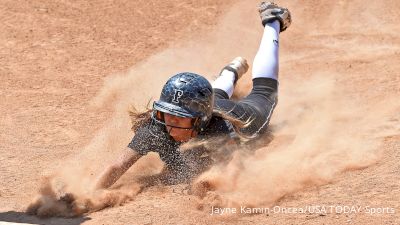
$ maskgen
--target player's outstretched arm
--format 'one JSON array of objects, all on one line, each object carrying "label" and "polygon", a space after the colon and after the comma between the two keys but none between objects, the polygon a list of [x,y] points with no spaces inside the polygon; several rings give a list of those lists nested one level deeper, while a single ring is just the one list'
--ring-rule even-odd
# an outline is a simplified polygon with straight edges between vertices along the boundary
[{"label": "player's outstretched arm", "polygon": [[137,151],[132,150],[132,149],[127,147],[115,162],[108,166],[102,173],[98,178],[95,185],[95,189],[104,189],[109,187],[113,184],[132,166],[141,156]]}]

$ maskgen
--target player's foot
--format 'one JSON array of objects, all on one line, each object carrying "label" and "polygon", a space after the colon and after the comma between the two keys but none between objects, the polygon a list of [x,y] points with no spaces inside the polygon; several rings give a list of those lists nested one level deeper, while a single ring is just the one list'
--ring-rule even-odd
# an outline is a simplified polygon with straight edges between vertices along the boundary
[{"label": "player's foot", "polygon": [[246,59],[242,57],[237,57],[233,60],[227,65],[222,69],[221,73],[225,70],[227,70],[233,72],[235,75],[235,79],[234,84],[247,72],[249,68],[249,66]]},{"label": "player's foot", "polygon": [[259,11],[263,26],[267,25],[265,24],[276,20],[280,21],[280,32],[284,31],[285,30],[290,26],[291,22],[291,15],[290,11],[286,8],[280,7],[274,3],[272,2],[263,2],[265,1],[261,2],[259,7]]}]

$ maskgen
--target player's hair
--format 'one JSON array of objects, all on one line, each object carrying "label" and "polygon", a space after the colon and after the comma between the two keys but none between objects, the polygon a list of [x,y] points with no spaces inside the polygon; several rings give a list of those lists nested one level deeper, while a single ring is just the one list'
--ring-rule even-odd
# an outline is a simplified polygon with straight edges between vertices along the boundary
[{"label": "player's hair", "polygon": [[146,107],[145,111],[140,111],[136,109],[133,105],[131,105],[128,111],[128,113],[130,117],[132,125],[131,130],[135,132],[137,131],[137,129],[143,126],[148,123],[151,119],[151,115],[152,109],[148,106],[150,105],[150,101],[149,101]]}]

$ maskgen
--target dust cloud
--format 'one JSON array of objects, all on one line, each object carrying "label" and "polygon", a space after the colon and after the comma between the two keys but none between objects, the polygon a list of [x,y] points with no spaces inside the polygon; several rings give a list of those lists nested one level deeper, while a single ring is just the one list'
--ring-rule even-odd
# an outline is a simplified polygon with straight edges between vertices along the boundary
[{"label": "dust cloud", "polygon": [[364,168],[377,162],[382,152],[379,147],[382,141],[382,134],[399,131],[390,120],[399,106],[395,98],[388,98],[386,103],[377,103],[370,105],[364,105],[347,95],[335,82],[334,76],[316,72],[314,76],[306,80],[293,80],[282,89],[279,95],[279,103],[274,115],[271,126],[274,137],[273,141],[267,146],[262,146],[255,151],[253,155],[243,154],[240,150],[236,152],[229,164],[221,166],[217,165],[200,176],[194,183],[192,188],[194,193],[203,199],[200,203],[223,207],[256,206],[271,206],[277,201],[288,194],[313,186],[325,184],[334,180],[336,175],[344,171]]},{"label": "dust cloud", "polygon": [[[56,174],[51,177],[43,177],[42,185],[39,191],[39,195],[33,200],[26,210],[28,214],[32,214],[41,217],[73,217],[103,209],[107,207],[112,207],[133,199],[140,190],[140,186],[128,185],[118,189],[89,191],[83,188],[82,183],[75,180],[64,180],[57,184],[57,183],[63,175]],[[85,176],[79,176],[79,175],[74,178],[82,178]]]}]

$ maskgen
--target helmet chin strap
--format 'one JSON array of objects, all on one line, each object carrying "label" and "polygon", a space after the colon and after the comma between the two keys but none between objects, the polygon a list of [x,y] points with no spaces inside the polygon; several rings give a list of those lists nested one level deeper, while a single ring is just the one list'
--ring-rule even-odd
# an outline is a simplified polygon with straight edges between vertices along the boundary
[{"label": "helmet chin strap", "polygon": [[[190,136],[192,138],[197,136],[199,128],[198,124],[199,122],[199,118],[196,118],[192,125]],[[183,128],[175,127],[170,127],[169,131],[167,127],[166,128],[169,135],[170,135],[171,130],[174,128],[178,129],[182,129]]]},{"label": "helmet chin strap", "polygon": [[[167,132],[167,134],[171,136],[172,137],[170,134],[172,129],[174,128],[179,129],[185,129],[189,130],[189,128],[184,128],[171,126],[167,126],[165,123],[165,119],[164,112],[157,111],[153,113],[153,120],[157,120],[155,122],[163,124]],[[200,118],[198,117],[194,119],[193,123],[192,121],[192,126],[190,129],[191,131],[190,136],[191,138],[196,137],[199,131],[199,128]],[[167,128],[170,127],[169,129]]]}]

